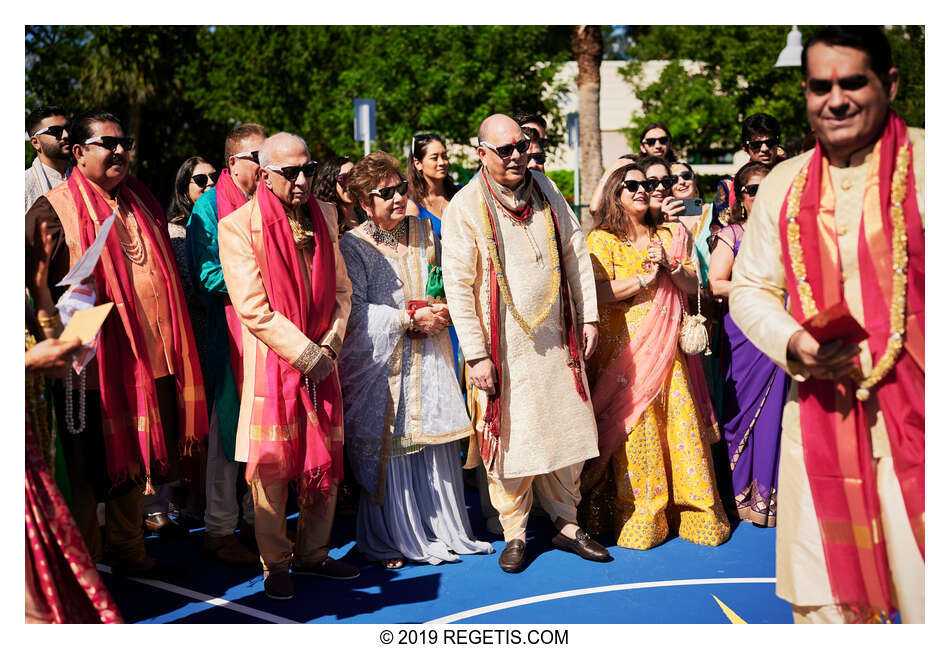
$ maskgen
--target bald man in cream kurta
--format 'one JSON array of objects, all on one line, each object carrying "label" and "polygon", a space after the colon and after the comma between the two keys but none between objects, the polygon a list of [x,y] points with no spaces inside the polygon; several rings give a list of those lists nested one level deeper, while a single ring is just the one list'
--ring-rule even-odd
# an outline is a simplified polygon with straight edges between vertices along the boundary
[{"label": "bald man in cream kurta", "polygon": [[[500,300],[502,366],[500,447],[493,471],[489,472],[489,492],[502,525],[506,542],[523,534],[532,501],[532,481],[540,501],[551,518],[576,524],[576,507],[580,499],[578,478],[584,461],[598,455],[596,425],[590,401],[584,401],[576,390],[560,318],[559,297],[547,317],[529,337]],[[461,348],[467,363],[489,357],[489,308],[488,255],[482,193],[476,178],[455,195],[442,217],[443,270],[447,300]],[[532,217],[523,226],[498,213],[499,254],[515,307],[529,323],[544,309],[555,267],[552,263],[547,225],[541,207],[535,204]],[[568,204],[545,175],[529,172],[545,194],[556,216],[576,327],[598,321],[596,290],[591,263],[582,232]],[[485,413],[486,395],[479,390],[479,411]],[[590,392],[584,376],[584,386],[589,398]]]},{"label": "bald man in cream kurta", "polygon": [[[798,382],[806,379],[803,367],[787,358],[788,339],[802,327],[784,308],[786,281],[779,229],[779,212],[794,179],[813,153],[809,151],[776,166],[761,183],[733,271],[729,303],[733,318],[749,339]],[[797,385],[793,381],[783,415],[779,471],[777,526],[777,595],[791,602],[796,622],[846,622],[834,605],[814,503],[805,468],[800,422]],[[893,591],[903,622],[924,622],[924,563],[913,536],[893,464],[883,416],[871,417],[869,429]],[[848,167],[829,166],[835,197],[834,221],[837,228],[843,295],[854,317],[864,325],[861,284],[858,269],[858,236],[871,147],[853,154]],[[924,131],[908,127],[908,137],[912,145],[918,204],[922,221],[924,217]],[[866,340],[860,344],[860,364],[865,376],[873,365]],[[870,412],[878,412],[873,390],[868,403]]]}]

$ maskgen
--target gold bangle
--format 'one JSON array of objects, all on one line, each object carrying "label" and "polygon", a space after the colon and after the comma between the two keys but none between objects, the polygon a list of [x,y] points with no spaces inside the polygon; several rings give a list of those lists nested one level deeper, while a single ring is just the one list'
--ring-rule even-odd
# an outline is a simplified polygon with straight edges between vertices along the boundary
[{"label": "gold bangle", "polygon": [[38,322],[41,328],[46,329],[54,329],[62,325],[59,312],[57,310],[52,317],[44,317],[37,315]]}]

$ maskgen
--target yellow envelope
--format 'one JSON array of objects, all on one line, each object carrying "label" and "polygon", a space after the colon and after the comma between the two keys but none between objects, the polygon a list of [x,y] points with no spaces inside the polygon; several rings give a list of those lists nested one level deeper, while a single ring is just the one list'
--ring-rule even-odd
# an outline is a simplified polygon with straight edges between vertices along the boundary
[{"label": "yellow envelope", "polygon": [[112,301],[89,309],[76,311],[60,336],[60,339],[67,340],[79,337],[83,345],[91,343],[113,306]]}]

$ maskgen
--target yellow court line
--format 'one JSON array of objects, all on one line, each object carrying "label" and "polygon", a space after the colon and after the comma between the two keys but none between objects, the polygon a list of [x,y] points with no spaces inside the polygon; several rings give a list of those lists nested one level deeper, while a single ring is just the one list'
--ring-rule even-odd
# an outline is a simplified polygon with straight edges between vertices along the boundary
[{"label": "yellow court line", "polygon": [[713,599],[716,601],[732,624],[748,624],[733,611],[714,595],[712,595]]}]

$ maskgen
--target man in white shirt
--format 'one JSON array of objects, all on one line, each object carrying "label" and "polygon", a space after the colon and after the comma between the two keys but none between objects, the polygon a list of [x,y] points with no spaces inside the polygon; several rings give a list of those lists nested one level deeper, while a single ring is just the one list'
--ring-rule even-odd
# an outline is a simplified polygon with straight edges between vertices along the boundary
[{"label": "man in white shirt", "polygon": [[68,137],[67,122],[63,109],[57,106],[43,106],[31,112],[26,121],[26,131],[30,137],[30,141],[37,153],[32,165],[25,172],[25,211],[29,209],[38,198],[67,179],[71,168]]}]

